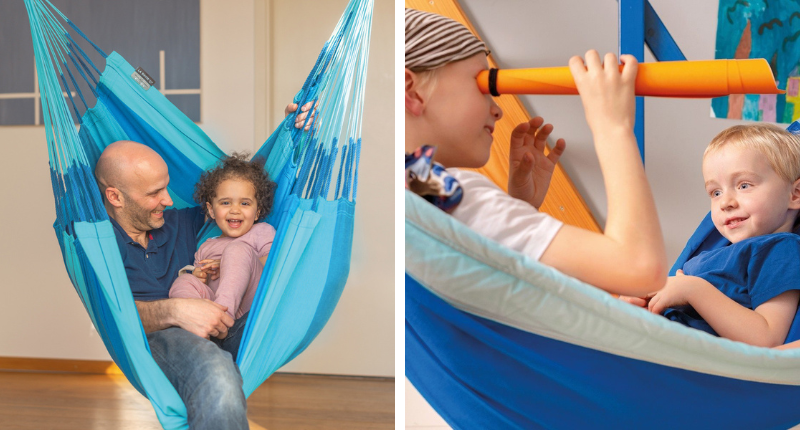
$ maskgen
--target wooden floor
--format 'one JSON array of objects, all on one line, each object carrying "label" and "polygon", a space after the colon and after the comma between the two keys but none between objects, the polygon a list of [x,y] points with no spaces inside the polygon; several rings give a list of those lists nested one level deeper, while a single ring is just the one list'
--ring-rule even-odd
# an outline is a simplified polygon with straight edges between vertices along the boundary
[{"label": "wooden floor", "polygon": [[[55,430],[90,429],[140,430],[161,428],[149,402],[134,389],[123,376],[54,373],[0,372],[0,429],[51,429]],[[394,429],[394,380],[387,378],[359,378],[309,375],[275,374],[248,398],[248,417],[254,428],[262,427],[270,430],[293,429]]]}]

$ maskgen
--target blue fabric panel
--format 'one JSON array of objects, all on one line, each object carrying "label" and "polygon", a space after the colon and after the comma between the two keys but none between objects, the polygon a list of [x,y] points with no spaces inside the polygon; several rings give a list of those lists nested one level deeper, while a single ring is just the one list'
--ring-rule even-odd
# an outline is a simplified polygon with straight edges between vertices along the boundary
[{"label": "blue fabric panel", "polygon": [[505,326],[455,309],[406,276],[405,284],[406,340],[406,376],[440,415],[455,429],[496,428],[523,429],[548,428],[735,428],[784,429],[800,423],[800,412],[793,403],[800,394],[800,386],[767,384],[709,375],[627,358],[558,341]]},{"label": "blue fabric panel", "polygon": [[288,197],[294,184],[298,167],[297,164],[288,161],[276,175],[270,175],[271,179],[278,184],[277,185],[274,196],[274,201],[272,211],[266,218],[266,221],[274,226],[278,224],[280,219],[294,200]]},{"label": "blue fabric panel", "polygon": [[246,327],[237,361],[243,376],[245,393],[249,395],[261,381],[303,351],[316,336],[330,316],[344,286],[349,269],[350,246],[352,242],[353,203],[339,201],[306,200],[292,195],[278,225],[278,231],[251,309],[251,319]]},{"label": "blue fabric panel", "polygon": [[104,298],[99,282],[92,269],[85,251],[79,242],[75,242],[75,255],[80,263],[81,271],[85,284],[87,301],[93,310],[89,313],[97,318],[93,322],[111,357],[132,384],[141,394],[147,396],[138,376],[135,371],[125,347],[123,339],[109,304]]},{"label": "blue fabric panel", "polygon": [[77,261],[77,252],[74,246],[74,240],[58,223],[54,223],[53,227],[62,253],[63,260],[72,284],[79,296],[92,321],[96,320],[93,309],[86,301],[87,294],[86,291],[86,283],[81,270],[79,261]]},{"label": "blue fabric panel", "polygon": [[[83,221],[96,221],[108,219],[108,215],[100,199],[99,190],[94,177],[94,172],[85,165],[77,163],[73,163],[63,174],[63,180],[62,185],[66,188],[60,192],[63,192],[62,201],[65,206],[70,207],[68,213],[73,214],[74,220]],[[51,176],[55,173],[56,172],[51,172]]]},{"label": "blue fabric panel", "polygon": [[102,100],[97,100],[96,105],[84,114],[79,135],[88,162],[90,166],[94,167],[102,152],[110,143],[121,140],[130,140],[130,138],[112,116]]},{"label": "blue fabric panel", "polygon": [[256,153],[254,156],[258,156],[262,157],[266,160],[265,169],[271,177],[276,177],[280,171],[282,171],[289,160],[294,148],[291,131],[288,130],[289,119],[293,117],[289,116],[284,120]]},{"label": "blue fabric panel", "polygon": [[152,127],[160,131],[171,144],[194,164],[205,170],[224,155],[224,154],[199,127],[178,109],[163,95],[153,87],[145,91],[130,77],[134,72],[134,68],[114,51],[107,59],[107,63],[100,84],[113,91],[118,98],[125,101],[127,108],[146,121]]},{"label": "blue fabric panel", "polygon": [[[237,359],[244,381],[244,391],[247,396],[258,386],[259,382],[283,365],[305,335],[319,300],[319,283],[326,278],[326,262],[315,261],[304,270],[316,274],[310,283],[305,283],[300,262],[311,262],[311,255],[306,255],[307,251],[312,254],[309,244],[321,217],[313,211],[301,209],[298,198],[284,214],[277,226],[276,240],[273,244],[254,300]],[[251,344],[256,338],[257,345]]]},{"label": "blue fabric panel", "polygon": [[[327,242],[320,241],[316,248],[319,260],[328,261],[328,271],[321,294],[321,299],[305,336],[301,341],[299,346],[286,362],[290,361],[306,349],[319,333],[328,321],[343,291],[349,273],[353,234],[355,204],[343,199],[332,201],[328,201],[317,199],[318,204],[327,206],[321,212],[326,219],[332,219],[334,224],[332,228],[333,235]],[[321,221],[321,225],[327,225],[326,221]]]},{"label": "blue fabric panel", "polygon": [[157,415],[163,427],[169,429],[187,428],[185,406],[169,381],[152,358],[130,289],[123,264],[119,255],[119,249],[110,221],[103,221],[96,223],[75,223],[76,241],[75,247],[77,251],[72,259],[80,262],[80,269],[86,282],[81,288],[85,290],[88,301],[92,307],[90,314],[98,318],[94,322],[110,353],[133,385],[147,396],[152,402]]},{"label": "blue fabric panel", "polygon": [[112,358],[117,364],[132,384],[142,395],[146,395],[141,383],[132,366],[123,346],[122,338],[111,310],[104,299],[99,282],[93,271],[87,255],[81,244],[65,233],[59,236],[59,241],[64,251],[65,264],[75,287],[92,321]]}]

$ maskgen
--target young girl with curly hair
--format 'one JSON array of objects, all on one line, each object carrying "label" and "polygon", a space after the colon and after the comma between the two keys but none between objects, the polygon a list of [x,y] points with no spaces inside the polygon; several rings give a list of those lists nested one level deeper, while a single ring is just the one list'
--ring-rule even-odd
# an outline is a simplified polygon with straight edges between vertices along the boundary
[{"label": "young girl with curly hair", "polygon": [[235,154],[222,160],[220,165],[204,173],[196,186],[195,199],[203,205],[206,215],[215,221],[222,232],[221,236],[206,240],[196,252],[194,266],[189,266],[193,272],[180,275],[173,284],[169,294],[169,298],[199,298],[211,300],[227,308],[226,312],[234,319],[242,318],[249,310],[276,232],[274,227],[262,221],[271,211],[276,186],[263,168],[263,160],[248,161],[244,154]]}]

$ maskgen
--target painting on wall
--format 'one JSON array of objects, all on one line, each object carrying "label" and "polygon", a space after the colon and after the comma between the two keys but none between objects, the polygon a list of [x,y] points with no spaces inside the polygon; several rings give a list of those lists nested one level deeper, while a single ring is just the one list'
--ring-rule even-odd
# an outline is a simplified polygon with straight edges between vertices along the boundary
[{"label": "painting on wall", "polygon": [[718,22],[716,40],[716,59],[734,59],[765,58],[769,63],[779,88],[787,91],[785,95],[734,95],[712,99],[712,116],[718,118],[740,119],[784,123],[790,123],[800,117],[800,0],[719,0]]},{"label": "painting on wall", "polygon": [[[51,0],[52,4],[73,22],[105,52],[117,51],[135,68],[142,67],[155,81],[155,86],[177,107],[193,121],[199,122],[201,93],[200,78],[200,0],[138,0],[134,3],[103,0]],[[0,112],[0,125],[43,125],[31,38],[31,29],[23,0],[0,0]],[[102,71],[105,61],[89,44],[78,40],[92,61]],[[92,91],[84,85],[79,75],[80,88],[88,107],[95,106]],[[82,100],[77,104],[83,108]]]}]

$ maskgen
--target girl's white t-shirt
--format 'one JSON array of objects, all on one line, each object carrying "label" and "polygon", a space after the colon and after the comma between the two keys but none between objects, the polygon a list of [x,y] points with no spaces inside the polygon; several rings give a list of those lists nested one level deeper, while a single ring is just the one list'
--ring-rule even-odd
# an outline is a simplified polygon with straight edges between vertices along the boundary
[{"label": "girl's white t-shirt", "polygon": [[510,196],[486,177],[475,172],[450,168],[446,170],[458,180],[463,190],[462,201],[451,214],[455,218],[483,236],[493,240],[506,247],[526,255],[538,261],[564,223],[545,213],[540,212],[528,203]]}]

